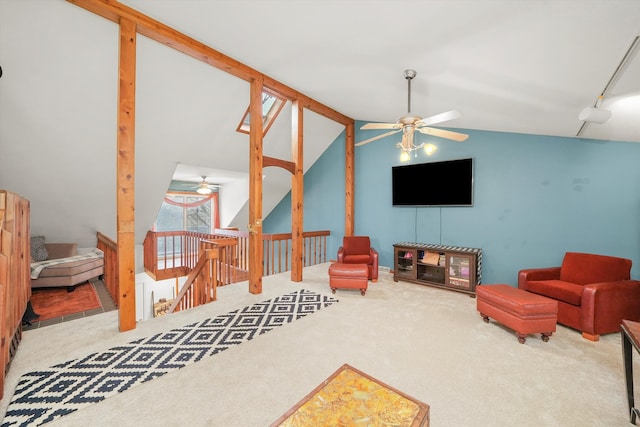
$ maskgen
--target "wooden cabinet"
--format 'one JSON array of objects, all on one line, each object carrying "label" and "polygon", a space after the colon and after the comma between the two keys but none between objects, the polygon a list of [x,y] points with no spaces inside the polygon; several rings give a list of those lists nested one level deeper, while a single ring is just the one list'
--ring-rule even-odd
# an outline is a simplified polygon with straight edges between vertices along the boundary
[{"label": "wooden cabinet", "polygon": [[402,280],[420,284],[445,288],[474,295],[476,286],[481,282],[481,267],[482,249],[405,242],[394,244],[394,281]]},{"label": "wooden cabinet", "polygon": [[30,278],[30,204],[28,200],[16,194],[0,189],[0,400],[3,394],[5,374],[22,338],[22,318],[31,295]]}]

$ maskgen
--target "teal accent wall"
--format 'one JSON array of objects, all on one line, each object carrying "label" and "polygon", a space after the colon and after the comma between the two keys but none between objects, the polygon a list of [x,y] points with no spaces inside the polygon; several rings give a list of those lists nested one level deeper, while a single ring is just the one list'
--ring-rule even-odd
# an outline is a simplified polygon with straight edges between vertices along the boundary
[{"label": "teal accent wall", "polygon": [[[632,277],[640,280],[640,144],[636,143],[469,130],[461,130],[470,135],[467,141],[460,143],[435,138],[420,134],[417,139],[437,145],[438,149],[431,157],[421,151],[408,163],[420,163],[474,157],[474,205],[470,207],[391,207],[391,167],[401,164],[395,135],[356,148],[355,181],[355,234],[369,235],[380,254],[380,265],[393,267],[393,243],[406,241],[483,248],[483,283],[517,284],[517,273],[520,269],[560,265],[566,251],[598,253],[628,258],[633,261]],[[333,259],[344,233],[344,154],[345,138],[343,133],[305,175],[305,230],[329,229],[332,233],[327,249]],[[289,194],[264,222],[264,232],[289,232],[291,219]],[[416,191],[429,191],[430,186],[446,186],[446,182],[411,182]],[[358,131],[355,138],[358,142],[376,134],[370,131]],[[356,122],[356,130],[364,123]]]},{"label": "teal accent wall", "polygon": [[[323,230],[329,230],[331,234],[327,242],[327,257],[335,260],[337,251],[342,242],[345,228],[345,135],[343,131],[315,163],[304,175],[304,229],[312,231]],[[290,191],[263,221],[263,233],[291,233],[291,195]]]}]

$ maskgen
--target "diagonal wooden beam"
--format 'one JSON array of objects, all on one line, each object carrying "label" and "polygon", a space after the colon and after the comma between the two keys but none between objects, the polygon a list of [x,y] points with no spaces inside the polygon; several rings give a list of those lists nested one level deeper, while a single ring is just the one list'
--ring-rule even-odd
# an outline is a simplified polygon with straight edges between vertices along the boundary
[{"label": "diagonal wooden beam", "polygon": [[119,24],[121,19],[125,19],[134,23],[138,33],[215,67],[249,82],[256,79],[263,81],[264,87],[271,89],[291,101],[298,100],[304,107],[321,115],[344,125],[355,122],[354,120],[302,94],[290,87],[271,78],[244,64],[178,31],[115,0],[66,0],[69,2]]}]

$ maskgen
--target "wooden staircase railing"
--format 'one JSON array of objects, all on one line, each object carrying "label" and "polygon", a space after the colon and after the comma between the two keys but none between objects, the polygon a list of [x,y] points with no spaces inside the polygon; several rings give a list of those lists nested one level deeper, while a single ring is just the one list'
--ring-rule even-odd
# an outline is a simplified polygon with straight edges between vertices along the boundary
[{"label": "wooden staircase railing", "polygon": [[165,232],[149,231],[147,234],[143,243],[144,253],[144,264],[145,272],[151,276],[154,280],[161,280],[183,276],[187,276],[191,270],[195,267],[199,259],[199,247],[201,241],[206,240],[212,240],[225,239],[232,236],[186,231],[175,231]]},{"label": "wooden staircase railing", "polygon": [[116,306],[118,306],[119,301],[118,297],[119,293],[119,279],[117,253],[117,244],[112,240],[100,232],[97,232],[97,248],[101,250],[104,255],[104,266],[103,281]]},{"label": "wooden staircase railing", "polygon": [[[248,245],[249,233],[230,229],[216,229],[214,234],[185,231],[159,232],[149,231],[144,239],[144,270],[155,280],[160,280],[187,276],[187,280],[182,287],[169,312],[182,310],[215,300],[217,287],[248,280]],[[289,271],[291,264],[292,239],[290,232],[281,234],[263,234],[264,262],[264,276]],[[97,247],[104,252],[104,283],[117,306],[119,284],[117,258],[117,244],[102,233],[97,232]],[[327,239],[329,231],[303,232],[303,267],[327,262]]]},{"label": "wooden staircase railing", "polygon": [[206,240],[201,241],[200,250],[200,255],[196,264],[191,270],[186,280],[174,301],[168,310],[167,314],[188,309],[217,300],[216,290],[219,285],[225,283],[229,283],[230,275],[234,275],[233,270],[230,266],[233,259],[234,250],[237,243],[235,239],[230,238],[228,239]]},{"label": "wooden staircase railing", "polygon": [[[149,231],[144,242],[144,263],[145,271],[156,280],[187,276],[198,260],[198,245],[201,240],[216,240],[232,238],[236,240],[236,244],[233,260],[228,265],[233,266],[236,276],[230,283],[246,280],[248,272],[249,254],[249,232],[225,229],[216,229],[213,234],[200,233],[185,231],[161,232]],[[280,234],[263,234],[264,267],[263,276],[280,273],[291,270],[292,245],[292,237],[290,232]],[[327,262],[327,241],[330,231],[312,231],[303,233],[303,267]]]},{"label": "wooden staircase railing", "polygon": [[[290,270],[290,262],[292,246],[292,238],[291,233],[284,233],[280,234],[263,234],[264,268],[264,275],[276,274]],[[330,231],[313,231],[311,232],[303,232],[303,266],[305,267],[327,262],[327,256],[326,239],[330,235]]]}]

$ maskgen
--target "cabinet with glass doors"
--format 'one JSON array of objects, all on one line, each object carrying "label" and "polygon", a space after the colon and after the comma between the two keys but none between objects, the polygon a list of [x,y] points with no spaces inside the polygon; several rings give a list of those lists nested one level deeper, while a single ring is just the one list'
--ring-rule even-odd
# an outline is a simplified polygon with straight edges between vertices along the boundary
[{"label": "cabinet with glass doors", "polygon": [[481,267],[482,249],[428,244],[404,242],[394,244],[394,281],[402,280],[420,284],[445,288],[474,295],[476,286],[481,282]]}]

